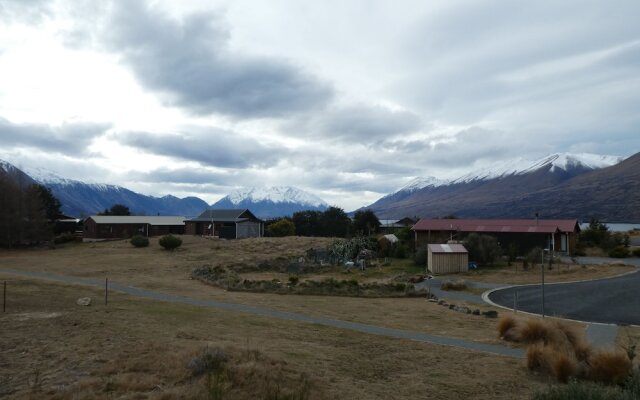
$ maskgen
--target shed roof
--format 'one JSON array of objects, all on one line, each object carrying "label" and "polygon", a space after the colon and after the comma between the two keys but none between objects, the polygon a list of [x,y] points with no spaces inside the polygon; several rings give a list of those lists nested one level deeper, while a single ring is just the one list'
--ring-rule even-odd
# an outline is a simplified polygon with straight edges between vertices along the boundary
[{"label": "shed roof", "polygon": [[414,225],[413,230],[449,231],[474,232],[506,233],[510,232],[515,233],[552,233],[557,231],[564,232],[574,232],[579,231],[579,227],[575,219],[562,220],[558,219],[459,219],[421,219]]},{"label": "shed roof", "polygon": [[161,225],[184,225],[185,216],[127,216],[95,215],[88,217],[94,220],[98,224],[138,224]]},{"label": "shed roof", "polygon": [[250,210],[246,209],[208,209],[203,212],[197,217],[187,221],[198,222],[208,222],[212,220],[215,222],[239,222],[244,221],[248,219],[252,219],[259,220]]},{"label": "shed roof", "polygon": [[428,249],[433,253],[468,253],[465,247],[461,244],[428,244]]}]

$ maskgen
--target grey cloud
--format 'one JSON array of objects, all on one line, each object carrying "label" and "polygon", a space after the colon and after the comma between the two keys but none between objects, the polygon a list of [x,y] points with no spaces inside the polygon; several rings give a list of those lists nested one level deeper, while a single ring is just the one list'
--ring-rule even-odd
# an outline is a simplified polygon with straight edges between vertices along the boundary
[{"label": "grey cloud", "polygon": [[206,185],[227,186],[236,183],[237,177],[235,173],[222,173],[209,171],[201,169],[187,168],[170,169],[166,168],[160,168],[149,172],[140,173],[140,172],[130,175],[131,179],[144,182],[153,183],[160,183],[188,185],[195,187]]},{"label": "grey cloud", "polygon": [[168,156],[190,161],[196,161],[205,165],[223,168],[245,168],[253,166],[264,167],[276,164],[280,158],[288,153],[286,149],[263,145],[254,139],[241,137],[229,132],[217,129],[211,129],[206,132],[171,134],[154,134],[146,132],[122,132],[114,134],[114,138],[121,143],[150,153]]},{"label": "grey cloud", "polygon": [[[525,5],[501,1],[479,1],[462,7],[458,5],[451,7],[448,12],[423,20],[412,32],[403,51],[412,64],[421,66],[406,74],[408,78],[397,87],[397,94],[412,104],[425,110],[428,116],[464,124],[474,123],[498,110],[521,112],[522,108],[530,109],[531,101],[552,100],[560,91],[569,100],[561,105],[567,109],[598,96],[603,84],[614,85],[621,80],[634,79],[639,52],[629,49],[626,56],[613,56],[606,65],[596,62],[573,66],[555,65],[545,74],[532,77],[526,76],[519,82],[504,80],[504,76],[541,64],[570,61],[571,57],[578,57],[617,47],[632,40],[640,39],[640,28],[636,17],[640,12],[640,2],[614,1],[603,7],[597,2],[530,2]],[[603,72],[611,69],[613,62],[619,73],[604,77]],[[562,111],[557,109],[555,114],[546,118],[563,119]],[[521,124],[534,122],[524,114]]]},{"label": "grey cloud", "polygon": [[39,22],[46,16],[51,15],[51,0],[3,0],[0,4],[0,20],[11,21],[17,20],[31,22]]},{"label": "grey cloud", "polygon": [[336,106],[328,109],[321,113],[317,113],[301,116],[296,120],[283,124],[283,130],[295,136],[311,136],[359,142],[365,140],[369,142],[420,130],[422,126],[422,121],[416,114],[406,111],[395,111],[379,106],[356,105],[344,107]]},{"label": "grey cloud", "polygon": [[42,124],[16,124],[0,117],[0,136],[3,146],[8,147],[24,147],[37,148],[47,152],[55,152],[70,155],[76,155],[86,149],[94,139],[104,134],[110,128],[110,124],[90,123],[66,123],[60,126],[53,126]]},{"label": "grey cloud", "polygon": [[111,16],[102,33],[104,44],[112,51],[120,54],[123,62],[129,66],[143,85],[164,94],[168,101],[198,114],[222,113],[236,117],[252,118],[259,117],[280,117],[307,110],[321,108],[332,98],[333,90],[329,86],[284,60],[262,57],[251,57],[232,53],[227,47],[229,32],[220,17],[212,13],[193,14],[179,21],[171,18],[139,1],[119,1],[114,4]]}]

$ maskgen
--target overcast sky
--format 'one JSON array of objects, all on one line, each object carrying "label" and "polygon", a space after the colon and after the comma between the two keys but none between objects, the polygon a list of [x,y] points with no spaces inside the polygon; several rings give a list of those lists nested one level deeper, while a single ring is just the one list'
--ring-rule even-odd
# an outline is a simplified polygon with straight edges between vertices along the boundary
[{"label": "overcast sky", "polygon": [[501,160],[522,156],[534,158],[557,152],[583,152],[627,156],[640,150],[640,1],[414,1],[184,0],[178,1],[0,0],[0,158],[22,167],[45,168],[67,178],[116,184],[150,195],[196,195],[211,203],[238,187],[292,185],[312,192],[332,204],[351,210],[368,204],[419,176],[452,178]]}]

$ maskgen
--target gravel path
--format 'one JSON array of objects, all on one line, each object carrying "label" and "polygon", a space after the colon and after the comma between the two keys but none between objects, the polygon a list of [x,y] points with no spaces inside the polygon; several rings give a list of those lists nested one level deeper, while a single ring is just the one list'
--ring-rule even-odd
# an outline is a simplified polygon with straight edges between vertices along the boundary
[{"label": "gravel path", "polygon": [[[519,358],[524,358],[524,350],[503,346],[487,344],[460,339],[433,335],[412,331],[384,327],[296,313],[281,311],[260,307],[187,297],[143,289],[125,285],[114,282],[109,282],[109,289],[138,297],[160,301],[215,308],[230,311],[248,313],[256,315],[293,321],[309,323],[382,336],[405,339],[428,343],[455,347],[459,348],[504,356]],[[105,282],[101,280],[60,275],[43,272],[23,271],[4,268],[0,268],[0,272],[32,278],[48,280],[63,283],[85,285],[103,288]]]},{"label": "gravel path", "polygon": [[618,326],[611,324],[606,324],[588,323],[586,331],[586,335],[589,342],[597,346],[601,346],[606,347],[615,345],[618,331]]}]

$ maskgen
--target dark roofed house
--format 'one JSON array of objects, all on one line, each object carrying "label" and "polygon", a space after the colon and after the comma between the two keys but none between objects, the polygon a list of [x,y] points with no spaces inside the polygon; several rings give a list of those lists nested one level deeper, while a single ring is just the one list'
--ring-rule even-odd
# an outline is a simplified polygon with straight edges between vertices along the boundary
[{"label": "dark roofed house", "polygon": [[256,217],[252,212],[247,209],[207,209],[197,217],[189,220],[185,221],[186,229],[186,234],[218,237],[226,239],[238,239],[264,236],[264,226],[263,221]]},{"label": "dark roofed house", "polygon": [[577,220],[573,219],[562,220],[558,219],[421,219],[413,227],[416,245],[424,245],[434,243],[446,243],[450,240],[461,240],[471,233],[488,234],[497,238],[503,249],[508,248],[512,243],[516,245],[521,253],[536,246],[549,249],[553,252],[557,252],[569,254],[575,249],[578,234],[580,230]]},{"label": "dark roofed house", "polygon": [[83,239],[90,240],[128,238],[138,234],[145,236],[155,236],[169,234],[184,234],[185,225],[183,216],[117,216],[95,215],[84,219]]}]

